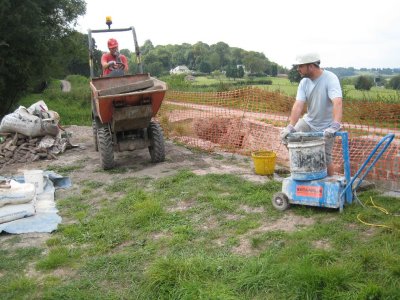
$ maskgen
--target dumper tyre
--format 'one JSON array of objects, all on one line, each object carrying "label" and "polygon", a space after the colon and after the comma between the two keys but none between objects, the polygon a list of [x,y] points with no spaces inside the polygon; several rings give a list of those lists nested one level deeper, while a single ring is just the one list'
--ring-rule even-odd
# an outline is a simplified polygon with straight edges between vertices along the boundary
[{"label": "dumper tyre", "polygon": [[98,149],[99,149],[102,168],[105,170],[114,168],[114,154],[113,147],[112,134],[110,129],[108,125],[98,126],[97,129]]},{"label": "dumper tyre", "polygon": [[92,120],[92,125],[93,135],[95,150],[97,152],[99,151],[98,144],[98,138],[97,127],[97,123],[94,117]]},{"label": "dumper tyre", "polygon": [[272,199],[272,204],[274,207],[276,209],[280,211],[284,211],[289,208],[290,204],[289,205],[289,200],[286,194],[282,192],[275,193]]},{"label": "dumper tyre", "polygon": [[149,126],[148,127],[148,133],[150,142],[150,146],[148,147],[151,158],[151,162],[155,163],[162,162],[165,160],[165,147],[164,142],[163,131],[161,127],[157,122],[151,121]]}]

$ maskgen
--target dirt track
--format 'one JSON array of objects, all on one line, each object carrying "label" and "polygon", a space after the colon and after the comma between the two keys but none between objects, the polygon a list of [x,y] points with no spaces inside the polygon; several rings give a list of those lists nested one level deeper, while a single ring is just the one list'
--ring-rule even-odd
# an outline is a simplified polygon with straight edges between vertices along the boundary
[{"label": "dirt track", "polygon": [[[91,127],[85,126],[70,126],[65,129],[72,134],[70,142],[78,147],[69,150],[57,156],[58,160],[43,160],[22,164],[15,164],[4,166],[0,175],[5,176],[22,175],[24,169],[39,169],[46,170],[51,167],[56,170],[64,167],[72,170],[68,175],[72,182],[72,188],[56,190],[55,200],[64,198],[81,193],[85,181],[101,182],[107,184],[119,179],[136,176],[158,178],[174,174],[181,169],[188,169],[199,175],[210,173],[233,173],[256,182],[265,182],[268,178],[254,174],[251,158],[228,153],[210,154],[204,152],[192,151],[182,146],[179,146],[167,140],[165,144],[166,152],[166,160],[162,163],[154,164],[150,162],[150,155],[147,149],[130,152],[115,153],[116,167],[122,171],[113,173],[103,171],[100,166],[99,153],[95,151]],[[42,246],[51,235],[47,233],[30,233],[19,235],[19,240],[9,247],[17,248],[31,246]],[[10,239],[14,236],[2,232],[0,236],[0,242],[3,246],[6,240]],[[63,217],[63,224],[70,221]],[[62,211],[58,214],[62,216]]]},{"label": "dirt track", "polygon": [[69,81],[65,80],[61,80],[61,90],[64,92],[70,92],[71,88],[71,85]]},{"label": "dirt track", "polygon": [[[158,178],[171,175],[182,169],[187,169],[199,175],[210,173],[226,174],[230,173],[235,174],[254,182],[264,182],[270,179],[264,176],[255,175],[251,158],[229,153],[207,153],[189,149],[175,144],[170,141],[166,141],[166,160],[162,163],[154,164],[150,163],[150,156],[147,149],[130,152],[115,153],[116,168],[122,170],[115,172],[106,172],[101,169],[99,157],[99,153],[95,151],[91,127],[83,126],[71,126],[66,128],[68,132],[72,132],[71,143],[79,146],[59,155],[57,160],[43,160],[25,164],[16,164],[5,166],[0,174],[4,176],[21,175],[23,169],[40,169],[45,170],[51,167],[56,170],[64,167],[72,170],[68,175],[73,183],[71,188],[56,191],[55,200],[79,194],[84,187],[84,182],[88,180],[108,184],[116,180],[134,176]],[[11,247],[40,246],[52,235],[45,233],[21,234],[19,241]],[[285,228],[303,222],[304,217],[300,219],[288,211],[285,218]],[[0,234],[0,242],[10,239],[13,235]],[[286,171],[277,165],[276,171]],[[63,224],[71,221],[63,218]],[[279,176],[275,174],[275,179],[280,180]]]},{"label": "dirt track", "polygon": [[[117,172],[111,176],[109,172],[102,171],[99,158],[99,153],[95,151],[92,133],[92,128],[87,126],[70,126],[65,129],[72,134],[70,142],[78,147],[69,150],[57,156],[58,160],[45,160],[37,161],[27,164],[16,164],[5,166],[2,171],[2,176],[8,176],[22,174],[22,170],[27,169],[40,169],[45,170],[51,167],[56,169],[63,167],[77,167],[69,175],[73,184],[73,190],[79,187],[80,181],[84,180],[106,181],[104,182],[126,177],[139,176],[137,177],[146,176],[158,178],[176,173],[178,170],[183,168],[188,169],[199,175],[209,173],[231,173],[239,175],[249,180],[257,182],[265,182],[269,178],[262,176],[254,175],[252,160],[248,157],[227,153],[209,154],[204,152],[192,151],[182,146],[179,146],[170,141],[166,141],[165,145],[166,149],[166,160],[162,163],[154,164],[150,162],[150,156],[147,149],[137,150],[130,152],[125,152],[115,153],[115,158],[116,168],[125,169],[125,172]],[[72,191],[65,191],[68,193]]]}]

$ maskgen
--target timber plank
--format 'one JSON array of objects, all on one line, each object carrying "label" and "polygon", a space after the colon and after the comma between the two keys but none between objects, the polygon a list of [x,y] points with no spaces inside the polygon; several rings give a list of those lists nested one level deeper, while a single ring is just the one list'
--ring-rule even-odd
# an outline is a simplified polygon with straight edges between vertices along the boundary
[{"label": "timber plank", "polygon": [[117,86],[101,90],[99,90],[99,96],[106,96],[120,94],[134,92],[134,91],[146,89],[151,87],[154,85],[154,81],[151,79],[146,79],[148,80],[144,80],[119,86]]}]

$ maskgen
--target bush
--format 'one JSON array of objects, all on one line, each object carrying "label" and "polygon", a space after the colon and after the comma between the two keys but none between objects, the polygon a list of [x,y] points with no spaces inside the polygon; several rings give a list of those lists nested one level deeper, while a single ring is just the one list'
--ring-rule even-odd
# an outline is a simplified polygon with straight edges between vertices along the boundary
[{"label": "bush", "polygon": [[297,70],[297,66],[293,66],[289,72],[288,77],[288,78],[291,83],[295,82],[299,83],[301,80],[301,76]]},{"label": "bush", "polygon": [[389,84],[388,82],[388,87],[396,90],[400,90],[400,75],[398,75],[390,79]]},{"label": "bush", "polygon": [[186,74],[179,74],[177,75],[170,75],[161,77],[160,80],[165,81],[167,84],[169,89],[174,90],[186,91],[190,89],[191,85],[191,84],[189,81],[185,80]]},{"label": "bush", "polygon": [[369,91],[373,85],[373,81],[371,77],[365,76],[359,76],[356,80],[355,85],[355,89],[360,90],[364,90]]},{"label": "bush", "polygon": [[83,85],[88,88],[90,79],[87,77],[80,75],[68,75],[65,79],[71,83],[71,85],[78,86],[78,85],[81,86]]}]

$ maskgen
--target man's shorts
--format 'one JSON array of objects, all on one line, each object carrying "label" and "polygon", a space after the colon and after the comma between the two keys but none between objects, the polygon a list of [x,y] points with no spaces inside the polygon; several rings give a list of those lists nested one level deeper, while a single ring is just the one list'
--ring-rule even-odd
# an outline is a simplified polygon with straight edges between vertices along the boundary
[{"label": "man's shorts", "polygon": [[[332,151],[334,143],[335,138],[334,137],[332,138],[324,138],[325,142],[325,149],[326,163],[328,164],[332,163]],[[297,132],[313,132],[312,128],[301,118],[296,124],[294,127]]]}]

